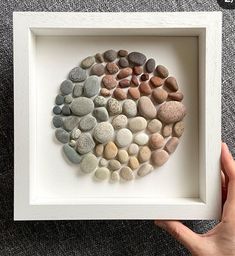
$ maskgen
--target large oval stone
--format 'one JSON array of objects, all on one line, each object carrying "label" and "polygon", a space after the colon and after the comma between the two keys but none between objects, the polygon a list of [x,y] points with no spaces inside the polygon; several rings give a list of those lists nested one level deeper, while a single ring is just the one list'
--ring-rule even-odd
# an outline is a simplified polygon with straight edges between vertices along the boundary
[{"label": "large oval stone", "polygon": [[87,114],[93,111],[94,107],[94,104],[92,100],[88,98],[84,97],[80,97],[75,99],[74,99],[70,106],[72,113],[78,116],[82,116]]},{"label": "large oval stone", "polygon": [[128,60],[133,64],[136,66],[141,66],[145,63],[146,59],[146,56],[143,54],[139,52],[131,52],[128,56]]},{"label": "large oval stone", "polygon": [[99,81],[97,76],[93,75],[86,79],[85,83],[84,84],[84,96],[89,97],[91,97],[97,94],[98,94],[99,90],[100,90],[100,86]]},{"label": "large oval stone", "polygon": [[154,105],[150,99],[150,98],[146,96],[143,96],[139,99],[138,104],[138,109],[141,115],[146,118],[148,119],[152,119],[156,117],[157,111]]}]

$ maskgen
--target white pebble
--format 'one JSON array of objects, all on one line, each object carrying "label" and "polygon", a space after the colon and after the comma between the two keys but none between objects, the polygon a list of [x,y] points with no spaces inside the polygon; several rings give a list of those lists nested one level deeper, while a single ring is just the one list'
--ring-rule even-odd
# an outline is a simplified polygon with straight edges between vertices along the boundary
[{"label": "white pebble", "polygon": [[127,146],[132,142],[132,138],[133,138],[132,134],[130,130],[126,128],[122,128],[124,129],[119,130],[116,135],[116,143],[119,147],[123,147]]},{"label": "white pebble", "polygon": [[147,134],[143,133],[141,133],[137,134],[134,138],[134,142],[137,144],[143,146],[141,145],[146,145],[148,143],[149,137]]},{"label": "white pebble", "polygon": [[129,155],[136,155],[137,154],[139,150],[139,146],[137,144],[133,143],[129,146],[128,151]]}]

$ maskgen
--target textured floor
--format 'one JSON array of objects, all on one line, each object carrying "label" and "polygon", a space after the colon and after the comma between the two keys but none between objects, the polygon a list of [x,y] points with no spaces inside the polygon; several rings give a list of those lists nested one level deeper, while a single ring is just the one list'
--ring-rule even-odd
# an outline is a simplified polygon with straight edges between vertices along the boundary
[{"label": "textured floor", "polygon": [[[81,11],[85,12],[92,11],[98,12],[143,11],[209,11],[222,10],[215,0],[208,1],[188,0],[144,0],[140,1],[132,0],[103,1],[47,0],[36,1],[30,0],[1,0],[0,17],[0,37],[1,41],[0,48],[0,255],[22,255],[80,255],[84,256],[91,255],[136,256],[175,255],[189,255],[185,249],[167,234],[154,226],[151,221],[74,221],[22,222],[13,223],[13,106],[13,76],[12,11]],[[227,142],[235,157],[235,151],[234,145],[235,139],[235,69],[234,61],[235,57],[235,11],[223,10],[223,64],[222,77],[222,139]],[[203,221],[187,221],[187,225],[194,230],[201,233],[211,228],[215,222]]]}]

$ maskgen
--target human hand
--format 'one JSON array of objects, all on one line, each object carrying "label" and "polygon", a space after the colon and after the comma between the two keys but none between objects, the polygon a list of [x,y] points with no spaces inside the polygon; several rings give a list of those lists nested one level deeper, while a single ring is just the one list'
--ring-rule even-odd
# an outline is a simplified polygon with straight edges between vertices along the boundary
[{"label": "human hand", "polygon": [[231,154],[226,144],[222,142],[221,157],[221,165],[222,169],[221,173],[222,181],[222,190],[223,210],[222,215],[221,222],[211,230],[204,234],[198,234],[194,232],[180,222],[172,220],[156,220],[155,224],[168,232],[186,247],[190,251],[192,255],[209,256],[235,255],[235,163]]}]

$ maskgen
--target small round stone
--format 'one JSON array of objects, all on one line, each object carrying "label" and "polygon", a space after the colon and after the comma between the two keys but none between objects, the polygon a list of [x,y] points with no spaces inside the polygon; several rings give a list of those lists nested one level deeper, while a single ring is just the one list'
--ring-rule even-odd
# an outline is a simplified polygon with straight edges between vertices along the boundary
[{"label": "small round stone", "polygon": [[181,137],[184,131],[184,123],[185,122],[181,121],[176,123],[175,124],[173,128],[174,135],[177,137]]},{"label": "small round stone", "polygon": [[136,102],[130,99],[128,99],[124,101],[123,106],[123,113],[128,117],[133,117],[137,115],[137,107]]},{"label": "small round stone", "polygon": [[83,84],[77,83],[76,83],[73,90],[73,96],[76,97],[80,97],[83,93]]},{"label": "small round stone", "polygon": [[103,144],[100,144],[96,145],[95,149],[95,153],[97,157],[99,157],[103,155],[104,147],[104,145]]},{"label": "small round stone", "polygon": [[62,114],[65,116],[69,116],[71,114],[71,110],[69,106],[70,105],[63,105],[62,110]]},{"label": "small round stone", "polygon": [[132,75],[131,81],[130,82],[130,86],[136,87],[139,86],[139,81],[136,75]]},{"label": "small round stone", "polygon": [[70,95],[66,95],[64,99],[64,102],[68,104],[69,104],[73,101],[73,97]]},{"label": "small round stone", "polygon": [[114,117],[112,121],[113,128],[116,130],[123,128],[125,128],[127,124],[128,120],[126,116],[124,115],[119,115],[115,117]]},{"label": "small round stone", "polygon": [[117,82],[113,75],[105,75],[102,79],[102,83],[105,88],[110,90],[111,89],[115,88],[117,86]]},{"label": "small round stone", "polygon": [[168,94],[168,98],[172,100],[178,101],[182,101],[184,97],[183,93],[178,91],[176,92],[172,92]]},{"label": "small round stone", "polygon": [[167,141],[167,142],[165,146],[165,150],[170,154],[172,154],[176,149],[179,143],[179,139],[177,137],[173,137],[171,138]]},{"label": "small round stone", "polygon": [[115,182],[119,181],[120,179],[120,177],[119,172],[115,171],[113,172],[112,172],[111,176],[111,180]]},{"label": "small round stone", "polygon": [[152,90],[150,86],[147,82],[141,82],[140,86],[139,87],[139,91],[144,95],[150,95],[152,92]]},{"label": "small round stone", "polygon": [[128,55],[128,51],[126,50],[125,50],[122,49],[118,51],[118,56],[122,57],[126,57]]},{"label": "small round stone", "polygon": [[107,103],[107,108],[108,110],[110,115],[117,115],[121,113],[122,111],[122,106],[120,102],[113,98],[110,98]]},{"label": "small round stone", "polygon": [[60,86],[60,90],[63,95],[67,95],[71,93],[72,93],[73,89],[73,85],[72,81],[68,80],[64,80],[61,84]]},{"label": "small round stone", "polygon": [[136,66],[140,66],[144,65],[144,64],[146,61],[146,56],[143,54],[139,52],[131,52],[130,54],[129,52],[128,59],[132,64]]},{"label": "small round stone", "polygon": [[154,119],[152,120],[148,123],[147,128],[150,133],[153,133],[160,132],[160,131],[162,127],[162,123],[157,119]]},{"label": "small round stone", "polygon": [[96,96],[93,101],[96,107],[102,107],[106,105],[106,99],[102,96],[98,95],[100,96]]},{"label": "small round stone", "polygon": [[93,76],[88,77],[85,82],[84,85],[84,96],[89,97],[89,98],[94,96],[99,93],[100,88],[100,84],[97,76],[93,75]]},{"label": "small round stone", "polygon": [[159,149],[164,146],[164,140],[163,136],[159,133],[155,133],[151,135],[149,140],[149,144],[152,149]]},{"label": "small round stone", "polygon": [[77,140],[80,134],[81,134],[81,130],[76,128],[74,128],[71,132],[70,136],[71,138],[72,139]]},{"label": "small round stone", "polygon": [[79,97],[74,99],[70,106],[73,114],[79,116],[83,116],[92,112],[94,108],[94,104],[92,100],[88,98],[84,97]]},{"label": "small round stone", "polygon": [[162,130],[162,134],[164,138],[165,136],[165,138],[170,136],[172,133],[172,125],[168,124],[170,125],[165,125]]},{"label": "small round stone", "polygon": [[104,180],[108,178],[110,174],[110,172],[108,168],[104,167],[99,167],[95,172],[95,177],[99,180]]},{"label": "small round stone", "polygon": [[102,76],[105,72],[105,66],[102,64],[96,64],[92,66],[90,72],[91,75]]},{"label": "small round stone", "polygon": [[110,62],[114,61],[117,57],[117,52],[115,50],[111,49],[106,51],[105,51],[103,55],[105,60],[109,62]]},{"label": "small round stone", "polygon": [[148,59],[145,65],[145,68],[148,73],[152,73],[153,72],[155,68],[155,64],[156,64],[154,59],[153,58],[149,58],[151,59]]},{"label": "small round stone", "polygon": [[110,159],[112,159],[116,157],[118,150],[115,144],[116,143],[114,143],[111,141],[107,143],[104,149],[104,157],[109,160]]},{"label": "small round stone", "polygon": [[139,163],[138,159],[134,156],[131,156],[129,159],[129,160],[128,164],[131,169],[134,170],[138,169],[139,167]]},{"label": "small round stone", "polygon": [[131,131],[135,133],[136,132],[142,131],[143,130],[147,127],[147,123],[146,119],[140,116],[133,118],[129,120],[128,126]]},{"label": "small round stone", "polygon": [[111,96],[111,91],[105,88],[101,88],[100,93],[102,96],[106,97]]},{"label": "small round stone", "polygon": [[86,57],[86,58],[82,60],[81,65],[82,68],[87,69],[91,67],[95,62],[95,58],[93,56],[90,56]]},{"label": "small round stone", "polygon": [[141,81],[145,81],[149,80],[149,74],[147,73],[143,73],[140,78]]},{"label": "small round stone", "polygon": [[129,156],[126,150],[122,149],[121,148],[118,152],[117,157],[121,164],[122,163],[123,164],[128,162],[129,158]]},{"label": "small round stone", "polygon": [[135,75],[139,75],[143,73],[143,67],[141,66],[134,66],[133,68],[133,72]]},{"label": "small round stone", "polygon": [[113,96],[118,100],[123,100],[127,98],[127,94],[126,91],[120,88],[116,88],[113,93]]},{"label": "small round stone", "polygon": [[145,96],[143,96],[139,99],[138,104],[138,109],[140,113],[140,115],[148,119],[152,119],[156,117],[157,112],[156,108],[149,97]]},{"label": "small round stone", "polygon": [[59,128],[63,126],[63,120],[61,116],[54,116],[52,120],[53,124],[55,128]]},{"label": "small round stone", "polygon": [[109,161],[109,168],[111,171],[115,171],[120,169],[121,168],[121,164],[118,160],[114,159],[113,159]]},{"label": "small round stone", "polygon": [[134,138],[134,142],[139,145],[141,146],[147,144],[149,139],[148,135],[144,133],[141,133],[137,134]]},{"label": "small round stone", "polygon": [[160,104],[164,102],[164,100],[165,102],[168,96],[168,93],[162,88],[157,88],[152,91],[152,96],[156,102],[156,103]]},{"label": "small round stone", "polygon": [[151,76],[150,82],[153,87],[159,87],[163,85],[164,84],[164,80],[161,78],[157,76],[153,76],[152,78]]},{"label": "small round stone", "polygon": [[175,92],[178,90],[178,85],[176,79],[173,77],[168,77],[165,81],[165,83],[164,83],[167,88],[172,91]]},{"label": "small round stone", "polygon": [[75,164],[79,164],[80,163],[82,158],[81,157],[70,145],[66,144],[63,147],[63,151],[65,155],[68,159],[71,162]]},{"label": "small round stone", "polygon": [[148,146],[144,146],[142,147],[141,147],[139,151],[138,158],[141,163],[148,161],[149,161],[150,157],[151,157],[151,153],[152,153],[149,147]]},{"label": "small round stone", "polygon": [[77,143],[76,150],[81,154],[85,154],[90,152],[95,146],[95,144],[90,134],[91,133],[81,133],[78,138]]},{"label": "small round stone", "polygon": [[108,162],[105,158],[101,158],[99,162],[99,165],[103,167],[107,167],[108,163]]},{"label": "small round stone", "polygon": [[116,140],[115,140],[117,145],[120,147],[125,147],[129,145],[132,141],[132,137],[133,137],[131,132],[130,130],[126,128],[123,128],[119,130],[116,134]]},{"label": "small round stone", "polygon": [[126,88],[130,86],[130,80],[128,79],[121,79],[123,80],[119,81],[119,87],[122,88]]},{"label": "small round stone", "polygon": [[59,94],[59,95],[56,96],[55,101],[56,105],[62,105],[64,102],[64,96]]},{"label": "small round stone", "polygon": [[60,142],[64,144],[69,142],[69,138],[70,136],[68,132],[61,128],[57,128],[59,129],[56,129],[55,134],[56,139]]},{"label": "small round stone", "polygon": [[53,113],[57,115],[61,114],[61,108],[58,106],[54,106],[53,109]]},{"label": "small round stone", "polygon": [[112,126],[109,122],[100,122],[102,123],[98,123],[94,129],[93,135],[96,140],[101,143],[106,143],[113,138],[114,132],[114,130]]},{"label": "small round stone", "polygon": [[153,165],[157,166],[161,166],[166,163],[169,158],[169,154],[164,150],[160,150],[152,152],[151,158]]},{"label": "small round stone", "polygon": [[121,178],[127,181],[133,180],[134,179],[134,175],[133,172],[130,167],[126,166],[125,166],[121,168],[120,173]]},{"label": "small round stone", "polygon": [[137,144],[133,143],[131,144],[130,145],[128,149],[129,156],[130,155],[137,155],[139,151],[139,146]]},{"label": "small round stone", "polygon": [[79,122],[79,118],[76,116],[68,116],[70,117],[66,117],[64,120],[64,129],[68,131],[72,131],[75,127],[77,127]]},{"label": "small round stone", "polygon": [[104,107],[97,107],[99,108],[95,108],[93,112],[93,114],[96,118],[98,121],[107,121],[109,119],[109,115],[107,109]]},{"label": "small round stone", "polygon": [[149,164],[143,164],[139,169],[137,173],[138,176],[143,177],[152,172],[153,170],[153,166]]},{"label": "small round stone", "polygon": [[156,67],[156,71],[159,76],[163,78],[167,78],[169,74],[169,73],[168,69],[164,66],[163,65],[159,65]]},{"label": "small round stone", "polygon": [[69,144],[71,147],[75,147],[76,145],[76,141],[74,140],[70,140]]},{"label": "small round stone", "polygon": [[97,122],[96,123],[96,118],[90,115],[89,115],[82,117],[79,123],[79,126],[82,131],[88,131],[94,128],[95,127]]},{"label": "small round stone", "polygon": [[118,64],[121,68],[125,68],[129,66],[129,60],[128,62],[127,58],[123,57],[121,57],[118,62]]},{"label": "small round stone", "polygon": [[130,88],[129,87],[128,92],[129,96],[134,100],[138,100],[140,97],[140,93],[138,88],[132,88],[134,87]]},{"label": "small round stone", "polygon": [[131,75],[132,73],[132,69],[130,67],[126,67],[126,68],[121,69],[118,74],[117,77],[118,79],[122,79],[127,77]]},{"label": "small round stone", "polygon": [[109,74],[116,74],[119,70],[119,68],[116,63],[107,63],[106,68]]},{"label": "small round stone", "polygon": [[69,74],[69,79],[74,82],[80,82],[84,81],[87,77],[87,75],[86,70],[85,70],[80,67],[76,67],[72,69]]},{"label": "small round stone", "polygon": [[97,53],[95,56],[96,61],[99,63],[105,62],[104,61],[104,59],[102,54],[101,53]]},{"label": "small round stone", "polygon": [[90,153],[86,155],[85,155],[82,160],[80,164],[80,168],[82,172],[86,173],[90,173],[94,171],[96,168],[98,164],[98,161],[95,155]]}]

